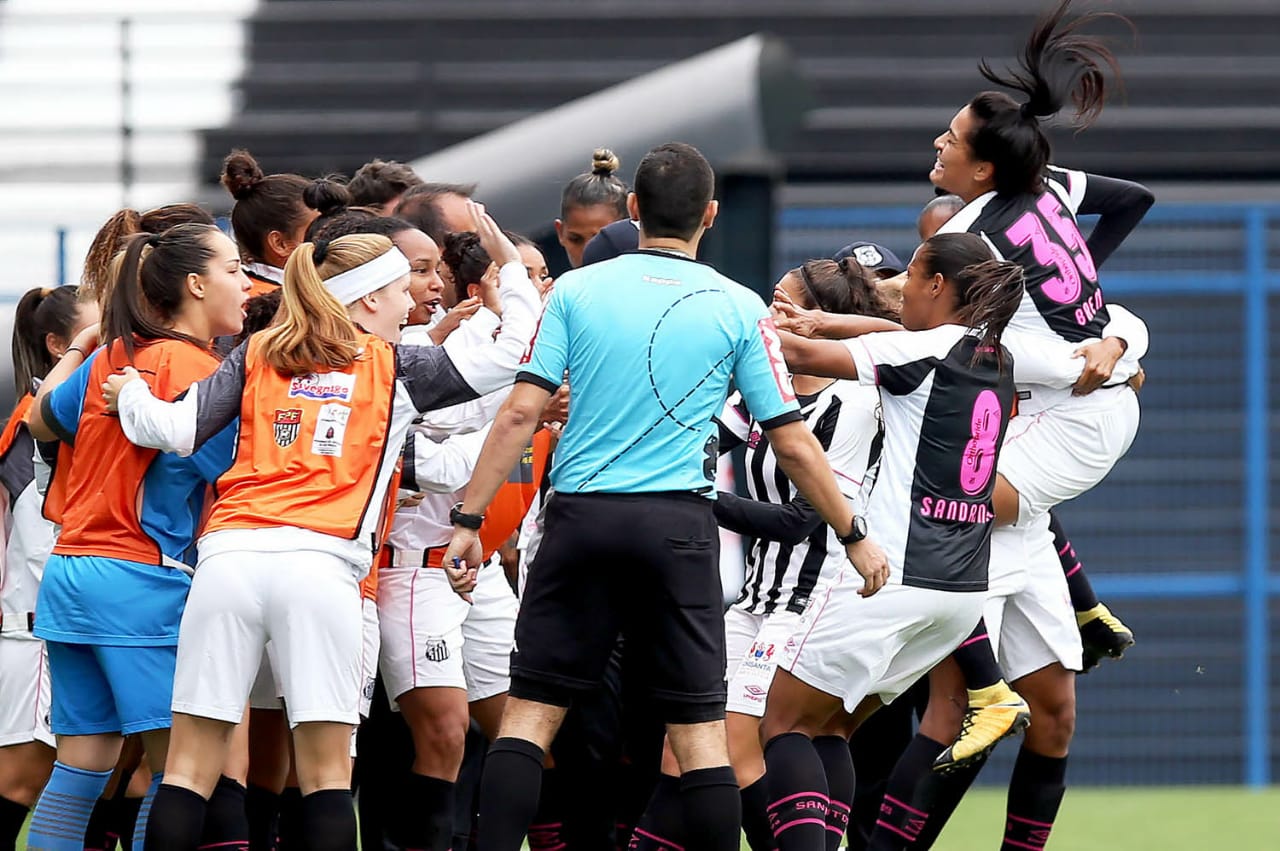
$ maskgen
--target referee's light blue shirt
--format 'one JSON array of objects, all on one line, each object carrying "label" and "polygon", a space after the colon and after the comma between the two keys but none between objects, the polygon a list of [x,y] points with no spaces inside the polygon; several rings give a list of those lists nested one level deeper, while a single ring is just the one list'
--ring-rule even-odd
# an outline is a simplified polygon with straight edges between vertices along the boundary
[{"label": "referee's light blue shirt", "polygon": [[801,419],[774,326],[764,304],[755,293],[695,261],[661,252],[643,251],[572,271],[559,278],[544,311],[529,359],[516,379],[555,390],[567,369],[571,387],[570,417],[556,450],[551,479],[556,491],[568,493],[641,493],[671,491],[698,492],[714,498],[718,430],[711,421],[722,409],[732,379],[764,429]]}]

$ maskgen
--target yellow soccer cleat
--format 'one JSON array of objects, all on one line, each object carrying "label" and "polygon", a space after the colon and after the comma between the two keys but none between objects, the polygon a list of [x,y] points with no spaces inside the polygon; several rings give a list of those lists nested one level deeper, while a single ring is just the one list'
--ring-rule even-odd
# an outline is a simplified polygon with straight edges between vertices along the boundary
[{"label": "yellow soccer cleat", "polygon": [[1132,631],[1122,622],[1112,614],[1104,604],[1099,604],[1086,612],[1078,612],[1076,616],[1081,635],[1083,647],[1083,662],[1082,673],[1086,673],[1094,667],[1105,657],[1119,659],[1128,648],[1134,645],[1135,641]]},{"label": "yellow soccer cleat", "polygon": [[969,765],[989,754],[1001,740],[1022,731],[1029,725],[1031,713],[1025,700],[1002,681],[983,689],[968,691],[969,701],[959,736],[935,761],[933,767],[935,771],[947,773]]}]

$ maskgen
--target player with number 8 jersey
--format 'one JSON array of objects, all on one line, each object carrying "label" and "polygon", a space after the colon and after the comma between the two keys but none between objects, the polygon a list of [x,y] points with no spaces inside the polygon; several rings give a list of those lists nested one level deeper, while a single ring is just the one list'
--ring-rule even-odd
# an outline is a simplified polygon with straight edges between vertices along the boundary
[{"label": "player with number 8 jersey", "polygon": [[[954,650],[981,616],[986,590],[996,466],[1004,432],[1014,404],[1013,360],[1001,344],[1001,335],[1021,298],[1024,277],[1017,265],[993,261],[983,240],[968,234],[936,235],[921,246],[910,263],[903,293],[902,330],[868,333],[843,343],[782,336],[788,366],[797,373],[852,379],[879,388],[885,432],[881,466],[869,499],[865,532],[881,544],[890,568],[890,582],[876,597],[863,597],[844,571],[812,603],[785,644],[770,690],[761,729],[770,795],[769,817],[779,848],[823,848],[831,793],[810,737],[836,729],[847,737],[870,712],[892,701]],[[884,324],[870,318],[867,328],[873,332]]]}]

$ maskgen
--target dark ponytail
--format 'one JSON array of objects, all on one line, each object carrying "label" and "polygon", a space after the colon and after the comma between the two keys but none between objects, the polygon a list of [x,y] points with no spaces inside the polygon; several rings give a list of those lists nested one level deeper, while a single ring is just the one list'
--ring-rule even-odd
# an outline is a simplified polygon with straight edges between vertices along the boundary
[{"label": "dark ponytail", "polygon": [[135,337],[142,340],[177,339],[202,347],[206,343],[175,331],[169,327],[181,308],[186,296],[186,275],[203,273],[216,253],[210,242],[211,235],[218,232],[214,225],[184,224],[172,228],[159,235],[135,235],[127,242],[119,271],[103,314],[102,326],[104,345],[120,338],[125,349],[128,361],[132,363],[135,350]]},{"label": "dark ponytail", "polygon": [[15,310],[12,356],[18,396],[33,392],[34,380],[43,378],[54,365],[54,358],[46,343],[49,333],[69,342],[79,312],[78,289],[75,285],[51,288],[34,288],[22,296]]},{"label": "dark ponytail", "polygon": [[936,234],[924,243],[919,254],[927,276],[941,275],[955,290],[960,318],[970,327],[980,332],[979,343],[973,360],[975,364],[988,354],[994,353],[999,370],[1004,371],[1005,361],[999,338],[1017,310],[1025,291],[1025,278],[1021,265],[995,260],[990,249],[980,236],[969,233]]},{"label": "dark ponytail", "polygon": [[817,308],[829,313],[865,316],[897,320],[897,314],[886,305],[879,294],[874,273],[863,266],[853,257],[847,257],[839,261],[824,259],[809,260],[789,273],[799,279],[811,303],[801,306],[811,308]]},{"label": "dark ponytail", "polygon": [[626,201],[628,193],[627,185],[614,175],[620,166],[620,159],[608,148],[600,148],[593,152],[591,170],[576,176],[566,185],[562,193],[561,218],[566,218],[571,209],[602,205],[611,206],[619,219],[627,217]]},{"label": "dark ponytail", "polygon": [[1074,125],[1082,130],[1092,124],[1101,113],[1106,99],[1108,70],[1116,85],[1122,83],[1117,59],[1103,40],[1079,33],[1083,28],[1107,17],[1121,21],[1133,29],[1128,19],[1115,13],[1090,12],[1063,23],[1073,0],[1061,0],[1056,7],[1039,18],[1024,47],[1016,67],[997,73],[985,59],[979,63],[979,72],[991,82],[1026,96],[1022,103],[1005,93],[990,91],[979,93],[968,105],[978,124],[968,141],[977,159],[994,164],[996,192],[1007,195],[1042,191],[1042,177],[1051,155],[1051,147],[1038,119],[1058,114],[1070,100],[1075,106]]}]

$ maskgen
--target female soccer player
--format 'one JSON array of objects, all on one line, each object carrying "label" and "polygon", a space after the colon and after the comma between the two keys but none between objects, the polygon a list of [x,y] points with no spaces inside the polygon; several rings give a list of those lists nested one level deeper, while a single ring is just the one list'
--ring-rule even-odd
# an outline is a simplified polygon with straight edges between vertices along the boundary
[{"label": "female soccer player", "polygon": [[[218,494],[199,545],[200,561],[182,631],[173,705],[176,735],[147,844],[148,849],[195,849],[203,813],[231,728],[239,721],[266,642],[273,642],[294,739],[296,767],[302,791],[304,838],[312,849],[352,849],[357,839],[350,793],[349,745],[360,693],[361,617],[357,583],[369,568],[381,522],[377,515],[407,430],[418,413],[491,391],[510,382],[535,326],[538,298],[513,248],[502,257],[504,325],[493,345],[450,354],[438,347],[395,347],[410,307],[408,262],[386,237],[356,235],[317,245],[305,242],[286,264],[282,313],[276,324],[240,345],[209,380],[199,383],[176,405],[156,400],[131,373],[112,377],[104,389],[117,403],[126,433],[142,444],[187,454],[239,417],[238,447],[232,467],[218,480]],[[493,233],[497,227],[478,205],[470,209],[478,232]]]},{"label": "female soccer player", "polygon": [[829,790],[821,762],[812,741],[844,711],[846,732],[877,707],[892,700],[953,650],[978,621],[985,598],[996,459],[1014,402],[1013,372],[1000,338],[1022,297],[1022,274],[1014,264],[993,262],[981,239],[968,235],[938,235],[924,243],[912,258],[903,290],[902,323],[908,331],[865,335],[847,344],[783,337],[788,364],[797,372],[853,379],[879,388],[885,424],[885,444],[881,465],[860,532],[883,542],[892,580],[876,597],[863,598],[844,570],[813,604],[784,645],[767,701],[760,737],[765,744],[770,821],[780,849],[823,849],[826,843]]},{"label": "female soccer player", "polygon": [[[192,548],[207,486],[230,460],[230,433],[220,436],[193,458],[177,459],[130,445],[114,417],[106,416],[98,387],[107,375],[129,364],[145,372],[158,394],[171,399],[218,365],[208,346],[214,337],[238,332],[249,287],[234,244],[212,225],[177,226],[158,236],[134,236],[128,245],[103,318],[104,346],[93,352],[99,331],[93,327],[79,334],[41,387],[28,419],[33,438],[71,445],[64,498],[46,500],[46,517],[62,526],[41,583],[35,635],[47,641],[52,686],[52,730],[58,737],[58,763],[33,815],[30,842],[34,847],[79,851],[92,806],[101,793],[120,752],[122,736],[141,732],[151,765],[162,766],[167,745],[178,626],[190,584]],[[140,816],[135,838],[140,847],[146,816]]]},{"label": "female soccer player", "polygon": [[626,186],[615,174],[621,164],[618,158],[610,149],[603,148],[593,151],[591,170],[575,177],[566,185],[562,193],[560,218],[554,220],[557,237],[569,260],[571,268],[579,268],[583,263],[583,252],[588,242],[606,225],[628,217],[626,202],[628,191]]},{"label": "female soccer player", "polygon": [[[1098,484],[1128,449],[1136,433],[1140,413],[1135,392],[1112,374],[1119,360],[1146,344],[1108,328],[1119,316],[1104,301],[1091,248],[1108,255],[1143,215],[1150,200],[1110,179],[1049,169],[1050,146],[1040,122],[1073,101],[1079,126],[1089,126],[1104,106],[1107,70],[1119,73],[1115,58],[1102,42],[1079,32],[1098,15],[1086,15],[1064,24],[1071,0],[1063,0],[1037,22],[1015,70],[1000,74],[983,62],[979,67],[986,79],[1023,95],[1023,101],[994,90],[978,94],[954,116],[948,129],[934,141],[938,156],[929,177],[935,186],[959,196],[967,203],[940,231],[980,234],[999,256],[1024,268],[1027,290],[1009,327],[1044,345],[1078,344],[1086,367],[1072,392],[1020,380],[1019,415],[1011,423],[995,482],[994,509],[1002,527],[992,538],[991,604],[985,620],[998,630],[1000,664],[1006,677],[1030,705],[1033,719],[1010,782],[1006,847],[1045,842],[1064,792],[1066,760],[1075,720],[1075,672],[1083,666],[1080,631],[1049,531],[1048,510]],[[942,757],[946,761],[981,755],[998,724],[984,724],[981,706],[967,716],[960,737]],[[1103,221],[1086,244],[1075,221],[1077,213],[1101,210],[1120,191],[1134,198],[1125,213]],[[997,713],[1007,709],[996,696],[990,708]]]},{"label": "female soccer player", "polygon": [[0,482],[4,489],[6,541],[0,577],[0,695],[5,696],[0,709],[0,848],[12,848],[28,812],[47,781],[54,765],[54,739],[49,727],[50,695],[48,665],[43,642],[33,635],[35,605],[42,573],[56,536],[56,527],[42,516],[38,478],[48,481],[49,467],[38,453],[26,423],[37,381],[42,380],[80,332],[98,321],[97,305],[77,301],[77,287],[36,288],[24,294],[15,311],[12,353],[19,400],[0,436]]},{"label": "female soccer player", "polygon": [[310,180],[298,174],[264,174],[257,162],[246,150],[233,150],[224,161],[221,183],[235,200],[231,213],[231,224],[245,264],[245,271],[254,283],[252,297],[280,286],[283,278],[283,267],[294,249],[303,241],[308,227],[318,217],[348,205],[349,195],[343,186],[331,180]]}]

